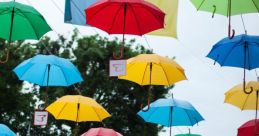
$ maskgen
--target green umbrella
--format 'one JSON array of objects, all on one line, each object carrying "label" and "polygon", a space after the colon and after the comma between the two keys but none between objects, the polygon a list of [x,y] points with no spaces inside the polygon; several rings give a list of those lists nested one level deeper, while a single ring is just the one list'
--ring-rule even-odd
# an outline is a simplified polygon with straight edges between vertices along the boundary
[{"label": "green umbrella", "polygon": [[191,1],[195,6],[197,9],[198,10],[206,11],[211,12],[213,13],[212,18],[214,15],[214,13],[220,14],[228,17],[229,18],[229,22],[228,33],[229,38],[232,38],[234,35],[235,31],[233,30],[232,29],[233,33],[231,37],[230,35],[231,25],[231,16],[233,15],[237,15],[249,13],[258,13],[259,11],[259,0],[191,0]]},{"label": "green umbrella", "polygon": [[[20,40],[31,39],[37,40],[41,38],[44,34],[51,30],[50,26],[48,25],[42,15],[35,9],[33,7],[18,3],[14,1],[10,2],[0,2],[0,32],[0,38],[2,38],[8,40],[9,44],[10,47],[10,43],[16,40]],[[4,63],[8,61],[9,52],[9,48],[8,47],[7,55],[6,59],[3,61],[0,63]]]}]

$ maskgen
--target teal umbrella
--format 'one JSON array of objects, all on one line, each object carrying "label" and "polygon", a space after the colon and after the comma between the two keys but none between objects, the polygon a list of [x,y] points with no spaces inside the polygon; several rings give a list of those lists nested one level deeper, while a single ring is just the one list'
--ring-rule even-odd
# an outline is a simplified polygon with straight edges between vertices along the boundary
[{"label": "teal umbrella", "polygon": [[[0,38],[7,40],[8,40],[9,44],[10,47],[10,43],[16,40],[23,40],[30,39],[39,40],[43,35],[51,30],[50,26],[47,23],[43,17],[37,10],[30,6],[18,3],[14,1],[10,2],[0,2],[0,32]],[[6,59],[4,61],[0,61],[2,63],[4,63],[8,61],[9,51],[9,47],[8,47]]]}]

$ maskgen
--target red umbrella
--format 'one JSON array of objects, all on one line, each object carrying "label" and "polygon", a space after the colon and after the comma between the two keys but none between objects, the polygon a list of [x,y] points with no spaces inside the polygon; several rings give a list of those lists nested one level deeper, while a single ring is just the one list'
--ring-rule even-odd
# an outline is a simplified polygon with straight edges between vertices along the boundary
[{"label": "red umbrella", "polygon": [[[124,34],[143,35],[150,32],[164,27],[164,18],[165,14],[158,8],[154,5],[150,3],[143,0],[101,0],[96,3],[85,10],[87,22],[86,23],[90,25],[98,28],[105,31],[110,34],[123,34],[123,41],[122,43],[124,47]],[[121,57],[123,57],[123,47],[121,53]]]},{"label": "red umbrella", "polygon": [[[252,120],[251,120],[247,122],[240,127],[238,129],[238,135],[236,136],[255,136],[259,135],[259,128],[258,130],[259,126],[259,122],[258,124],[259,119],[254,119]],[[255,126],[256,123],[256,128]]]},{"label": "red umbrella", "polygon": [[114,129],[103,128],[99,127],[101,128],[92,128],[88,130],[88,131],[81,135],[82,136],[122,136],[121,134],[113,130]]}]

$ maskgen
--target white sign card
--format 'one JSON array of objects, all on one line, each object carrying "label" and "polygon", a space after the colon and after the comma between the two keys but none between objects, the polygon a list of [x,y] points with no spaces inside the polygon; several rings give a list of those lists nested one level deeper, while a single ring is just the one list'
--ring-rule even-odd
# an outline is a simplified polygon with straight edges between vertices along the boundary
[{"label": "white sign card", "polygon": [[109,69],[109,76],[122,76],[126,75],[126,60],[110,60]]},{"label": "white sign card", "polygon": [[48,112],[46,111],[35,111],[34,114],[34,125],[37,126],[43,126],[47,125],[48,117]]}]

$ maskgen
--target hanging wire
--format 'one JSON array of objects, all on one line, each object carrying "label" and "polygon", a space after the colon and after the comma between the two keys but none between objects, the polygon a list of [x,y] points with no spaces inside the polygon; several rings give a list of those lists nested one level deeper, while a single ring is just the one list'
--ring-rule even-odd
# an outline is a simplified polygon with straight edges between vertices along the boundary
[{"label": "hanging wire", "polygon": [[149,49],[153,52],[153,50],[150,45],[148,41],[146,36],[144,34],[143,36],[147,44]]},{"label": "hanging wire", "polygon": [[245,32],[246,35],[247,33],[247,29],[246,29],[243,17],[243,14],[241,14],[241,17],[243,28]]}]

